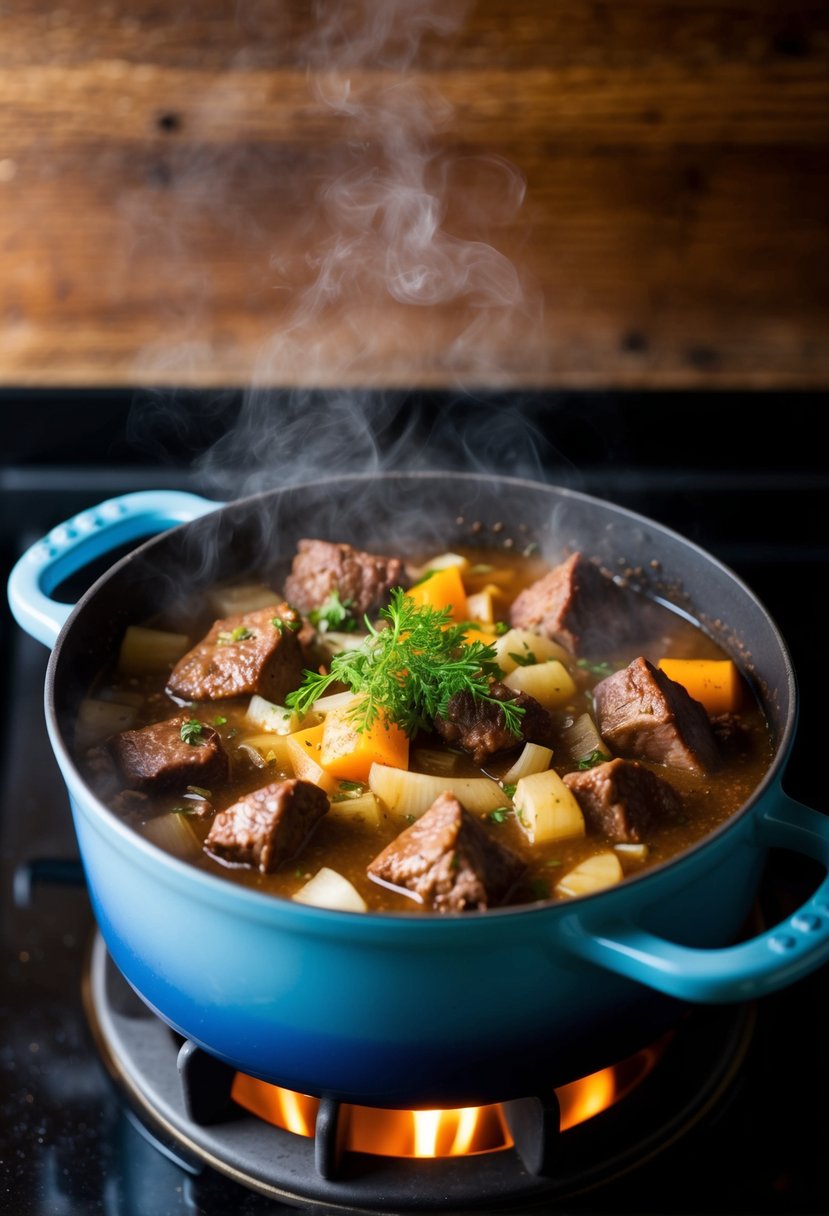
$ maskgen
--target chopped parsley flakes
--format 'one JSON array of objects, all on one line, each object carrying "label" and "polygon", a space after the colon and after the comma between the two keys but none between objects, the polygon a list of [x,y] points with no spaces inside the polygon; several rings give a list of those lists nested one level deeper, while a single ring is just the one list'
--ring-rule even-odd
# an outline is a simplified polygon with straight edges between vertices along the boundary
[{"label": "chopped parsley flakes", "polygon": [[218,633],[217,642],[222,645],[237,643],[248,639],[254,637],[254,632],[245,626],[241,625],[229,631],[223,630]]},{"label": "chopped parsley flakes", "polygon": [[609,756],[599,749],[594,749],[589,753],[578,761],[577,768],[582,771],[590,769],[608,760]]}]

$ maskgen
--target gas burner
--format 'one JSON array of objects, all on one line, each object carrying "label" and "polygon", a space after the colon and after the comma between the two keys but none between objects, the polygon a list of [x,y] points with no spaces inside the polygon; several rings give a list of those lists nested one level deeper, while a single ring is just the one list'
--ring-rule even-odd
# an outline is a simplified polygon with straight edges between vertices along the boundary
[{"label": "gas burner", "polygon": [[[753,1005],[692,1011],[674,1030],[647,1049],[601,1073],[552,1093],[467,1112],[377,1111],[291,1093],[244,1076],[171,1031],[135,994],[109,957],[102,937],[95,933],[85,978],[84,997],[88,1020],[105,1065],[156,1146],[194,1173],[206,1166],[264,1196],[291,1205],[315,1204],[315,1210],[362,1212],[473,1210],[485,1203],[488,1210],[510,1211],[518,1202],[522,1212],[571,1199],[639,1169],[677,1141],[726,1101],[752,1042],[757,1014]],[[468,1136],[470,1151],[458,1151],[461,1136]],[[408,1139],[400,1132],[404,1125],[414,1129]],[[470,1121],[478,1120],[477,1141]]]}]

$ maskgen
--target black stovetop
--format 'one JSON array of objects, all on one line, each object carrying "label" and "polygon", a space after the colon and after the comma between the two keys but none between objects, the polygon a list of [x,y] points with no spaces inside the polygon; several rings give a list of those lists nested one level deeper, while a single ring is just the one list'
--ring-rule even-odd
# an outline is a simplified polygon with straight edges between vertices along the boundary
[{"label": "black stovetop", "polygon": [[[75,883],[77,853],[65,792],[46,737],[41,705],[47,652],[17,628],[2,604],[3,723],[0,799],[0,888],[3,898],[0,1025],[0,1211],[19,1216],[133,1216],[270,1216],[290,1210],[212,1171],[190,1174],[150,1143],[98,1057],[83,1010],[80,987],[94,927],[85,890]],[[829,641],[822,592],[829,566],[829,468],[814,434],[824,402],[812,396],[770,399],[750,394],[720,397],[573,395],[495,401],[498,425],[520,418],[526,443],[512,454],[512,469],[567,483],[641,511],[689,536],[735,569],[764,602],[789,643],[800,682],[801,725],[785,783],[790,794],[815,806],[826,806],[818,758],[826,743],[821,677],[829,661]],[[825,1214],[829,1204],[829,974],[824,970],[758,1003],[756,1029],[748,1057],[726,1098],[681,1141],[623,1178],[555,1207],[556,1212]],[[223,499],[254,484],[234,482],[229,464],[206,459],[239,421],[242,399],[186,397],[170,408],[117,393],[88,396],[6,393],[0,399],[9,446],[0,470],[0,562],[7,569],[21,550],[71,514],[115,494],[152,486],[189,487]],[[773,854],[761,892],[761,915],[775,920],[803,900],[816,880],[796,859]],[[432,395],[417,418],[421,463],[459,460],[458,448],[430,446],[443,401]],[[385,415],[376,450],[394,452],[400,429],[400,401]],[[478,469],[495,459],[474,426],[464,459]],[[466,399],[458,417],[482,407]]]}]

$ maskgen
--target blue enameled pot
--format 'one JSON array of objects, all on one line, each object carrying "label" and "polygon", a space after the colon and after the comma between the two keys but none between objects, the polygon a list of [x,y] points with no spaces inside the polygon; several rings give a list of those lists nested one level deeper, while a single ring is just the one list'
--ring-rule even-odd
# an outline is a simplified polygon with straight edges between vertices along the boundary
[{"label": "blue enameled pot", "polygon": [[[699,1003],[739,1003],[782,989],[829,959],[829,880],[784,922],[758,932],[748,927],[769,846],[791,849],[829,866],[829,817],[790,800],[780,785],[796,726],[796,686],[787,649],[769,615],[747,587],[715,558],[664,527],[618,507],[562,488],[505,478],[424,473],[341,478],[278,490],[224,505],[174,491],[131,494],[90,508],[26,551],[9,578],[9,601],[20,626],[52,649],[45,692],[49,736],[66,783],[95,917],[112,958],[142,999],[175,1030],[244,1072],[307,1093],[380,1106],[450,1107],[543,1093],[643,1046]],[[697,619],[734,657],[759,692],[775,737],[775,759],[764,781],[740,811],[696,847],[615,887],[575,901],[457,915],[338,913],[274,898],[198,870],[141,838],[95,797],[79,774],[70,749],[76,708],[97,671],[115,654],[126,624],[139,622],[178,594],[231,576],[281,579],[301,536],[318,536],[393,552],[445,551],[471,536],[539,546],[551,562],[576,545]],[[105,572],[73,608],[52,596],[65,576],[120,546],[150,536]]]}]

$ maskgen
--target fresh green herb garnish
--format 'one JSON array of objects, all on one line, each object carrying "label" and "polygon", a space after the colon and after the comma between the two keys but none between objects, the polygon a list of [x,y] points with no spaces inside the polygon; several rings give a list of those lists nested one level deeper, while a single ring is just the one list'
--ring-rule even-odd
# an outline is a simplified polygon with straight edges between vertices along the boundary
[{"label": "fresh green herb garnish", "polygon": [[492,822],[500,824],[505,822],[509,813],[508,809],[504,807],[497,807],[489,813],[488,817]]},{"label": "fresh green herb garnish", "polygon": [[499,621],[494,623],[494,632],[496,636],[503,636],[509,631],[509,625],[503,621]]},{"label": "fresh green herb garnish", "polygon": [[502,788],[507,797],[511,799],[514,797],[517,788],[517,784],[507,783],[506,784],[502,783]]},{"label": "fresh green herb garnish", "polygon": [[601,662],[592,662],[585,659],[578,659],[577,666],[598,677],[606,677],[613,674],[616,669],[611,663],[605,661]]},{"label": "fresh green herb garnish", "polygon": [[215,726],[224,726],[227,722],[227,718],[221,715],[217,715],[217,716],[213,718],[212,723]]},{"label": "fresh green herb garnish", "polygon": [[436,716],[445,716],[450,698],[462,691],[501,707],[507,729],[518,736],[523,709],[510,701],[501,702],[489,694],[490,681],[501,677],[494,648],[479,641],[467,642],[465,627],[451,621],[451,608],[436,609],[427,605],[418,606],[400,587],[393,590],[388,606],[380,611],[383,624],[377,629],[367,621],[369,635],[359,647],[333,656],[328,674],[306,671],[300,688],[286,696],[286,706],[304,715],[332,684],[342,683],[360,697],[349,713],[357,731],[369,730],[379,715],[400,727],[411,738],[420,730],[431,730]]},{"label": "fresh green herb garnish", "polygon": [[609,756],[599,749],[594,749],[589,753],[578,761],[577,766],[578,770],[588,770],[608,760]]},{"label": "fresh green herb garnish", "polygon": [[331,795],[330,801],[335,802],[339,802],[347,800],[352,800],[362,795],[365,788],[361,783],[345,780],[341,780],[337,791]]},{"label": "fresh green herb garnish", "polygon": [[357,627],[357,621],[350,611],[353,605],[353,600],[340,601],[338,589],[334,588],[318,609],[311,610],[308,614],[308,618],[313,626],[323,632],[330,630],[338,630],[346,632],[353,632]]},{"label": "fresh green herb garnish", "polygon": [[182,741],[192,746],[197,746],[203,744],[204,740],[202,738],[203,728],[202,723],[195,719],[190,719],[182,724],[180,730],[180,736]]},{"label": "fresh green herb garnish", "polygon": [[235,643],[248,639],[254,636],[254,632],[241,624],[230,631],[225,630],[218,632],[217,639],[218,643],[224,645]]},{"label": "fresh green herb garnish", "polygon": [[551,858],[546,860],[545,865],[548,867],[556,867],[562,864],[561,860],[555,858]]},{"label": "fresh green herb garnish", "polygon": [[292,633],[297,632],[301,627],[301,622],[299,618],[291,618],[287,619],[277,616],[271,619],[271,623],[276,630],[281,634],[286,630]]},{"label": "fresh green herb garnish", "polygon": [[522,654],[512,652],[508,652],[511,659],[513,659],[517,666],[522,666],[535,665],[538,661],[536,655],[527,648],[526,653]]},{"label": "fresh green herb garnish", "polygon": [[426,572],[411,585],[414,587],[419,587],[425,583],[437,573],[437,569],[431,569]]}]

